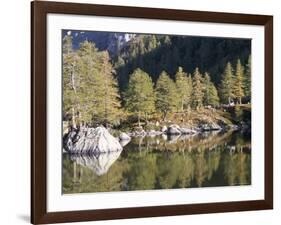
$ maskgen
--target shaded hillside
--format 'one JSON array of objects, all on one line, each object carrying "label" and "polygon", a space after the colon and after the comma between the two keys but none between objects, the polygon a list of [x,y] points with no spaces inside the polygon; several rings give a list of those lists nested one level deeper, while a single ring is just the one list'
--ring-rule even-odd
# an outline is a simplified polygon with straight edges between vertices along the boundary
[{"label": "shaded hillside", "polygon": [[251,51],[251,41],[247,39],[216,38],[204,37],[180,36],[148,35],[140,35],[128,42],[126,46],[122,49],[118,58],[114,59],[120,86],[123,90],[126,88],[130,74],[137,68],[140,68],[149,74],[152,78],[154,82],[158,79],[160,73],[164,70],[174,79],[174,76],[179,66],[183,67],[184,71],[188,73],[192,73],[197,66],[202,73],[209,71],[212,80],[216,85],[220,83],[222,74],[226,64],[229,60],[234,66],[239,57],[243,65],[246,63]]}]

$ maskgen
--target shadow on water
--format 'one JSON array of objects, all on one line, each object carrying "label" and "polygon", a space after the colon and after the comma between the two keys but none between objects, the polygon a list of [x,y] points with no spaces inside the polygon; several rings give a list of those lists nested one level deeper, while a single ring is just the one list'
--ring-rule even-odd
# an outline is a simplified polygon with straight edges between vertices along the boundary
[{"label": "shadow on water", "polygon": [[250,138],[243,135],[239,132],[206,132],[198,135],[166,136],[166,135],[151,137],[136,137],[124,145],[123,151],[104,154],[97,156],[78,156],[63,154],[63,193],[105,192],[114,191],[146,190],[161,189],[206,187],[242,185],[251,185],[251,145]]}]

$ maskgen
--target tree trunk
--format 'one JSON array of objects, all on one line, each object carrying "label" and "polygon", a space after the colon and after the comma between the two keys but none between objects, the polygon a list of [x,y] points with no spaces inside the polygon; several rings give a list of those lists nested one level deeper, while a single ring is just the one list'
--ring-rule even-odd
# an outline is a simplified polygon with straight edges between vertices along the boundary
[{"label": "tree trunk", "polygon": [[141,126],[140,123],[140,112],[138,112],[138,126],[140,127]]},{"label": "tree trunk", "polygon": [[145,117],[146,125],[148,122],[148,116],[146,112],[145,113]]},{"label": "tree trunk", "polygon": [[164,111],[163,116],[163,121],[166,121],[167,111]]},{"label": "tree trunk", "polygon": [[75,118],[75,111],[73,106],[72,109],[72,127],[76,129],[77,128]]},{"label": "tree trunk", "polygon": [[75,161],[73,164],[73,182],[76,183],[77,179],[77,165]]}]

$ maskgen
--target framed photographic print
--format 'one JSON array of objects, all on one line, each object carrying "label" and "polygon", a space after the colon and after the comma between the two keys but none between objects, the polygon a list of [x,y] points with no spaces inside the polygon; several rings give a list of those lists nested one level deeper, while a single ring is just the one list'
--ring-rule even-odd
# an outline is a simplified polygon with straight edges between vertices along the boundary
[{"label": "framed photographic print", "polygon": [[145,8],[36,1],[31,3],[32,38],[31,97],[32,101],[31,198],[31,222],[35,224],[159,216],[269,209],[273,208],[273,16]]}]

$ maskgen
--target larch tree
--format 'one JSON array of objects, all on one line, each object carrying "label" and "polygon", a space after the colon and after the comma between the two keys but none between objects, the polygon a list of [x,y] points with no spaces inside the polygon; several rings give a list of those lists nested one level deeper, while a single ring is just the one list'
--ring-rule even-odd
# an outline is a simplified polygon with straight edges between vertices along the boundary
[{"label": "larch tree", "polygon": [[63,108],[64,116],[65,116],[69,115],[71,119],[71,123],[70,124],[73,128],[77,128],[77,115],[78,111],[79,99],[78,95],[80,84],[79,85],[80,75],[78,65],[79,58],[77,54],[73,51],[72,42],[72,36],[70,35],[66,35],[63,39],[63,94]]},{"label": "larch tree", "polygon": [[192,88],[192,84],[186,73],[183,71],[182,67],[179,67],[177,72],[175,76],[176,80],[176,85],[180,100],[180,107],[181,111],[184,111],[190,104],[191,94]]},{"label": "larch tree", "polygon": [[120,98],[118,86],[117,81],[113,75],[113,68],[109,60],[110,60],[109,55],[107,51],[104,51],[99,53],[99,58],[101,67],[100,70],[100,74],[102,75],[103,79],[102,91],[103,93],[103,106],[101,110],[101,114],[99,116],[99,120],[104,124],[108,125],[109,123],[114,124],[119,122],[120,110],[121,105],[120,102]]},{"label": "larch tree", "polygon": [[246,65],[245,72],[244,86],[244,90],[245,96],[251,97],[251,74],[252,76],[251,71],[251,54],[248,59],[248,61]]},{"label": "larch tree", "polygon": [[98,52],[98,50],[93,43],[87,41],[83,41],[80,45],[78,52],[79,58],[79,66],[81,75],[80,82],[79,103],[79,121],[96,125],[105,124],[105,125],[117,123],[119,122],[120,96],[119,97],[117,82],[112,73],[113,73],[112,65],[109,61],[109,56],[107,52]]},{"label": "larch tree", "polygon": [[219,99],[217,90],[215,86],[211,80],[211,79],[208,73],[206,71],[203,82],[204,84],[204,91],[203,104],[206,105],[217,106],[219,103]]},{"label": "larch tree", "polygon": [[157,81],[155,90],[156,92],[156,108],[158,111],[163,113],[163,120],[165,120],[168,112],[170,112],[176,110],[179,104],[179,96],[176,87],[175,83],[164,70],[160,75]]},{"label": "larch tree", "polygon": [[226,103],[230,104],[235,96],[234,94],[234,90],[233,88],[234,84],[233,77],[233,69],[230,62],[228,62],[225,68],[224,72],[222,76],[222,79],[220,87],[220,92],[221,100],[225,103]]},{"label": "larch tree", "polygon": [[101,68],[101,64],[98,58],[98,51],[94,44],[88,41],[85,41],[80,44],[80,46],[78,50],[78,54],[80,58],[79,62],[79,66],[81,75],[81,90],[79,93],[80,104],[79,107],[79,118],[82,122],[93,124],[101,121],[97,121],[101,112],[103,108],[103,77],[100,72]]},{"label": "larch tree", "polygon": [[235,79],[234,78],[235,85],[233,85],[233,89],[235,97],[238,99],[239,104],[242,104],[242,97],[244,97],[244,69],[241,63],[240,59],[238,59],[237,62],[236,66]]},{"label": "larch tree", "polygon": [[150,77],[147,73],[138,68],[132,73],[130,77],[127,90],[125,93],[125,106],[129,112],[132,112],[137,114],[138,118],[138,123],[140,127],[140,120],[142,115],[144,115],[146,120],[147,119],[147,115],[155,111],[155,94],[154,92],[152,79]]},{"label": "larch tree", "polygon": [[192,85],[193,85],[192,92],[192,104],[194,108],[199,109],[203,104],[204,90],[204,86],[202,76],[200,73],[199,68],[197,67],[194,72],[193,76],[193,80]]},{"label": "larch tree", "polygon": [[217,89],[214,84],[211,84],[210,88],[210,92],[209,105],[213,106],[214,107],[219,105],[220,101],[220,100]]}]

